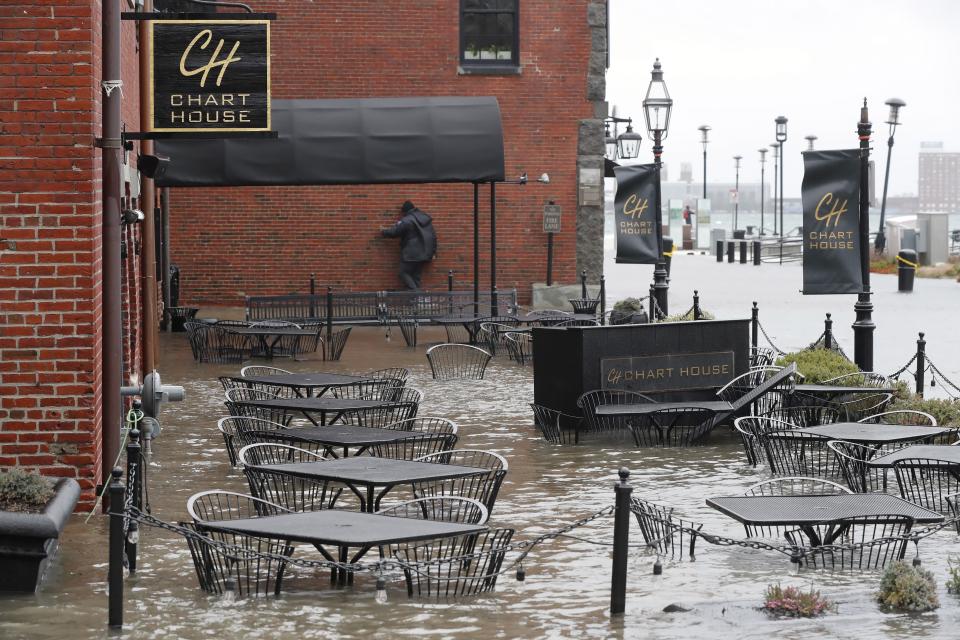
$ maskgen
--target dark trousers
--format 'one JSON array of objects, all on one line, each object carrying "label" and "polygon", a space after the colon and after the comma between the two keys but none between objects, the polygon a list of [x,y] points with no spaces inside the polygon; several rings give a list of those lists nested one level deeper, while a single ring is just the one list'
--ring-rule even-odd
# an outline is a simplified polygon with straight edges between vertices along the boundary
[{"label": "dark trousers", "polygon": [[411,290],[418,290],[420,287],[422,270],[425,262],[409,262],[401,261],[399,271],[399,277],[406,287]]}]

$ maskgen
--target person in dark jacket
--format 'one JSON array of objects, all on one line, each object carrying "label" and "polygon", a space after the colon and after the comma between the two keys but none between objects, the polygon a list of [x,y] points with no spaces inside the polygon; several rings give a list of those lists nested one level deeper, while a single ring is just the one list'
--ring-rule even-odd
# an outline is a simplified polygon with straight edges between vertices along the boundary
[{"label": "person in dark jacket", "polygon": [[411,201],[406,200],[401,207],[402,217],[391,227],[381,229],[381,235],[388,237],[401,237],[401,260],[399,270],[400,279],[409,290],[416,290],[420,288],[422,268],[435,257],[437,245],[436,234],[432,224],[432,219],[430,215],[416,207]]}]

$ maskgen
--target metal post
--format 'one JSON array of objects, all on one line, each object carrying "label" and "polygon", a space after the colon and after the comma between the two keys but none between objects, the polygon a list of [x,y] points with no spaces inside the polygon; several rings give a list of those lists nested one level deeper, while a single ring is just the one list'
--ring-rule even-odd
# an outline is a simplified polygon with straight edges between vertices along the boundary
[{"label": "metal post", "polygon": [[600,302],[600,324],[605,326],[606,308],[606,293],[605,276],[601,274],[600,279],[600,288],[599,292]]},{"label": "metal post", "polygon": [[331,354],[332,344],[333,320],[333,297],[332,286],[328,285],[327,287],[326,302],[326,328],[327,340],[326,351]]},{"label": "metal post", "polygon": [[700,307],[699,297],[698,290],[695,290],[693,297],[693,310],[694,320],[698,320],[702,319],[702,311]]},{"label": "metal post", "polygon": [[724,253],[723,246],[723,240],[716,240],[716,254],[717,262],[723,262],[723,257]]},{"label": "metal post", "polygon": [[[140,436],[140,431],[134,428],[130,430],[126,450],[127,469],[126,474],[128,492],[133,496],[132,505],[138,509],[142,508],[142,500],[143,488],[141,484],[143,478]],[[125,550],[131,575],[135,574],[137,567],[138,530],[136,522],[131,520],[129,524],[130,528],[125,537]]]},{"label": "metal post", "polygon": [[757,266],[761,265],[762,251],[762,244],[760,240],[755,240],[752,245],[753,247],[753,264]]},{"label": "metal post", "polygon": [[473,259],[473,273],[474,313],[475,317],[479,316],[479,183],[473,182],[473,189]]},{"label": "metal post", "polygon": [[447,276],[448,292],[454,292],[454,271],[449,269]]},{"label": "metal post", "polygon": [[659,316],[656,312],[655,292],[653,284],[651,284],[649,290],[648,300],[649,312],[649,322],[656,322]]},{"label": "metal post", "polygon": [[760,194],[761,216],[760,235],[765,236],[764,217],[764,203],[765,171],[765,149],[761,154],[761,187]]},{"label": "metal post", "polygon": [[747,244],[746,240],[739,240],[739,260],[741,264],[747,264]]},{"label": "metal post", "polygon": [[615,485],[615,506],[611,598],[610,612],[614,615],[624,613],[625,609],[629,536],[629,528],[631,515],[630,506],[630,498],[632,491],[632,486],[628,484],[629,472],[626,468],[620,468],[619,473],[619,483]]},{"label": "metal post", "polygon": [[916,394],[922,398],[924,393],[925,381],[924,377],[926,365],[925,348],[926,342],[924,338],[925,334],[920,331],[917,343],[916,372],[915,374],[916,390]]},{"label": "metal post", "polygon": [[491,297],[491,313],[494,317],[498,315],[497,294],[497,287],[496,278],[497,274],[496,257],[496,182],[490,182],[490,217],[491,221],[490,236],[490,275]]},{"label": "metal post", "polygon": [[892,149],[894,142],[893,127],[891,127],[891,132],[888,138],[888,151],[887,155],[883,190],[881,204],[881,210],[879,227],[875,242],[876,253],[882,253],[885,249],[885,231],[884,226],[887,195]]},{"label": "metal post", "polygon": [[587,286],[587,273],[584,268],[581,272],[581,299],[588,299]]},{"label": "metal post", "polygon": [[833,322],[830,313],[826,313],[826,317],[824,323],[824,348],[828,350],[833,349],[833,343],[832,326]]},{"label": "metal post", "polygon": [[124,516],[123,511],[125,488],[121,480],[123,472],[120,468],[114,468],[111,473],[111,481],[109,487],[109,501],[112,506],[110,513],[109,532],[108,600],[108,625],[112,628],[121,628],[123,624],[123,588],[124,524]]},{"label": "metal post", "polygon": [[552,286],[553,274],[553,256],[554,236],[553,232],[548,232],[547,237],[547,263],[546,286]]},{"label": "metal post", "polygon": [[731,240],[727,242],[727,260],[729,264],[735,262],[735,246],[734,241]]},{"label": "metal post", "polygon": [[[776,210],[777,206],[778,190],[778,181],[777,179],[778,175],[779,153],[779,143],[774,147],[774,178],[773,182],[774,190],[774,207],[773,211],[774,229],[774,235],[778,235]],[[779,234],[782,235],[782,229]]]},{"label": "metal post", "polygon": [[309,287],[309,291],[311,299],[310,306],[310,314],[311,318],[316,318],[316,301],[315,297],[316,293],[316,286],[315,273],[311,273],[310,276]]},{"label": "metal post", "polygon": [[755,300],[752,305],[751,328],[751,345],[755,350],[758,346],[759,313],[758,305]]},{"label": "metal post", "polygon": [[784,161],[783,146],[784,142],[780,142],[780,161],[779,165],[780,179],[780,200],[779,207],[780,229],[781,237],[785,236],[784,219],[784,187],[783,183],[784,179]]},{"label": "metal post", "polygon": [[704,143],[703,159],[704,167],[703,195],[703,199],[707,199],[707,153],[706,144]]},{"label": "metal post", "polygon": [[[169,309],[171,305],[170,276],[170,250],[169,246],[170,230],[169,222],[170,210],[170,191],[168,187],[161,188],[161,215],[162,219],[161,230],[162,256],[162,266],[161,275],[163,284],[162,291],[163,295],[164,309]],[[172,322],[167,322],[167,314],[164,314],[164,320],[166,331],[172,331]]]},{"label": "metal post", "polygon": [[739,157],[736,157],[735,180],[735,195],[736,199],[735,201],[734,224],[734,229],[738,229],[739,194],[739,176],[740,162]]},{"label": "metal post", "polygon": [[[146,374],[156,369],[159,352],[159,325],[157,295],[157,264],[155,210],[156,187],[153,179],[141,174],[140,208],[145,216],[142,225],[142,275],[143,285],[142,308],[143,344],[143,370]],[[146,105],[149,98],[149,62],[145,47],[141,46],[139,50],[138,69],[139,73],[140,105]],[[147,42],[150,24],[146,21],[139,21],[138,26],[140,43]],[[151,129],[150,116],[147,109],[140,109],[140,128],[145,131]],[[140,150],[145,155],[153,155],[153,140],[143,140],[140,144]],[[144,0],[143,12],[153,12],[153,0]]]},{"label": "metal post", "polygon": [[668,304],[668,297],[669,285],[667,279],[668,275],[666,269],[663,253],[662,207],[661,186],[661,178],[660,174],[662,163],[661,159],[662,151],[662,131],[654,131],[655,137],[653,151],[655,160],[656,172],[655,197],[656,201],[654,211],[656,218],[656,223],[658,246],[658,259],[654,272],[654,288],[660,312],[665,316],[669,315]]},{"label": "metal post", "polygon": [[858,133],[860,144],[860,163],[859,240],[863,288],[854,307],[856,319],[852,326],[854,331],[855,348],[854,360],[861,371],[873,371],[873,335],[875,325],[872,319],[873,305],[871,297],[869,261],[870,257],[869,234],[869,167],[871,124],[869,120],[867,102],[865,97],[858,124]]}]

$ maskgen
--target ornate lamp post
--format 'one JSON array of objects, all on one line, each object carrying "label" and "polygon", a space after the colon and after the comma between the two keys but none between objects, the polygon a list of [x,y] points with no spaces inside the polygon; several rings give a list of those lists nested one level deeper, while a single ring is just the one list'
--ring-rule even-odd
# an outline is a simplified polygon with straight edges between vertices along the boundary
[{"label": "ornate lamp post", "polygon": [[780,158],[779,166],[780,178],[780,205],[779,212],[780,232],[781,236],[785,235],[783,215],[784,197],[783,179],[784,169],[784,159],[783,146],[787,138],[787,118],[783,116],[779,116],[775,119],[776,127],[776,139],[779,144]]},{"label": "ornate lamp post", "polygon": [[859,208],[860,222],[859,226],[862,282],[862,290],[854,307],[856,319],[852,326],[854,333],[854,360],[861,371],[873,371],[873,335],[875,325],[872,319],[873,304],[871,300],[869,257],[869,207],[870,203],[868,182],[869,172],[870,139],[872,127],[868,114],[867,102],[865,97],[858,124],[858,133],[860,144],[860,195]]},{"label": "ornate lamp post", "polygon": [[663,241],[660,172],[661,167],[662,143],[668,133],[673,101],[669,96],[658,57],[653,66],[650,83],[643,104],[644,113],[648,134],[653,140],[653,151],[657,174],[656,199],[654,210],[658,232],[659,260],[656,265],[654,273],[654,291],[656,301],[662,314],[668,316],[668,291],[667,274],[663,254]]},{"label": "ornate lamp post", "polygon": [[808,146],[807,151],[811,151],[815,150],[814,145],[815,141],[819,138],[815,135],[806,135],[805,138],[808,142]]},{"label": "ornate lamp post", "polygon": [[[627,159],[634,159],[638,157],[642,137],[632,129],[632,118],[621,118],[614,116],[610,116],[605,119],[605,157],[612,161],[618,158]],[[617,135],[617,127],[618,123],[626,123],[627,127],[624,133]],[[610,124],[614,124],[614,131],[612,136],[610,130]]]},{"label": "ornate lamp post", "polygon": [[760,204],[761,208],[761,216],[760,235],[765,236],[764,217],[764,208],[765,174],[766,153],[769,151],[765,148],[762,148],[758,150],[760,154],[761,174]]},{"label": "ornate lamp post", "polygon": [[701,125],[698,129],[701,133],[701,143],[703,146],[703,198],[707,199],[707,155],[708,133],[711,129],[711,127],[707,125]]},{"label": "ornate lamp post", "polygon": [[738,155],[733,157],[735,161],[735,201],[734,230],[738,229],[738,220],[739,198],[739,173],[742,156]]},{"label": "ornate lamp post", "polygon": [[899,109],[907,104],[902,100],[898,98],[890,98],[884,103],[890,107],[889,116],[887,122],[889,126],[888,149],[882,198],[881,203],[881,212],[878,232],[875,241],[875,249],[877,253],[882,253],[885,248],[885,230],[884,226],[885,212],[890,166],[895,130],[899,123]]},{"label": "ornate lamp post", "polygon": [[778,174],[779,150],[779,143],[775,142],[770,145],[770,147],[773,151],[774,171],[774,178],[773,182],[774,188],[774,207],[773,211],[774,219],[774,235],[777,235],[778,228],[776,215],[777,207],[778,186],[777,182]]}]

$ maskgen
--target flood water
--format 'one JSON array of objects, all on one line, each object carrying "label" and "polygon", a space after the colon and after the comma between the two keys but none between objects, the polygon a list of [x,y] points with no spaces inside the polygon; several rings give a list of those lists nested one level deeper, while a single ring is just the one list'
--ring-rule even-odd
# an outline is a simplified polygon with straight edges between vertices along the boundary
[{"label": "flood water", "polygon": [[[609,614],[610,547],[562,538],[538,547],[525,562],[526,582],[505,574],[492,594],[450,602],[408,599],[401,575],[391,579],[387,604],[374,602],[375,578],[360,574],[351,587],[331,588],[325,571],[318,580],[286,580],[283,595],[228,602],[200,591],[185,542],[161,529],[142,530],[139,572],[126,580],[125,636],[133,638],[693,638],[957,638],[960,604],[944,589],[948,555],[960,558],[960,539],[954,531],[943,531],[920,543],[920,557],[938,579],[942,608],[924,615],[884,615],[871,600],[880,578],[877,572],[834,574],[796,570],[786,557],[775,553],[714,546],[698,541],[696,562],[665,559],[663,575],[652,576],[653,557],[642,548],[631,548],[626,615],[612,619]],[[746,466],[739,445],[729,433],[718,433],[708,446],[683,450],[638,450],[627,440],[554,447],[541,439],[531,424],[532,370],[495,358],[484,381],[442,382],[431,381],[422,346],[409,350],[395,331],[388,343],[381,328],[354,329],[341,363],[277,361],[277,366],[298,370],[365,371],[394,365],[411,368],[410,384],[426,392],[420,415],[445,416],[460,423],[460,448],[487,448],[507,457],[510,467],[490,524],[517,528],[516,541],[528,539],[611,505],[617,468],[630,468],[635,495],[674,506],[685,519],[703,522],[706,531],[742,538],[740,525],[704,505],[706,497],[737,494],[765,476]],[[188,400],[165,407],[150,466],[149,485],[153,514],[170,522],[187,518],[185,502],[192,493],[213,488],[247,491],[242,475],[230,467],[216,423],[225,413],[217,375],[238,375],[239,365],[194,365],[183,333],[162,335],[164,380],[186,385]],[[63,546],[39,594],[0,598],[0,639],[29,638],[81,639],[106,637],[106,518],[97,514],[85,525],[82,516],[74,516],[64,535]],[[839,604],[839,613],[815,620],[773,620],[758,610],[766,584],[814,586]],[[573,533],[607,545],[612,539],[612,516]],[[421,329],[421,342],[441,341],[441,330]],[[684,613],[663,613],[672,602],[692,610]],[[301,545],[296,555],[320,559],[314,550]],[[631,531],[632,543],[640,538],[635,524]]]}]

